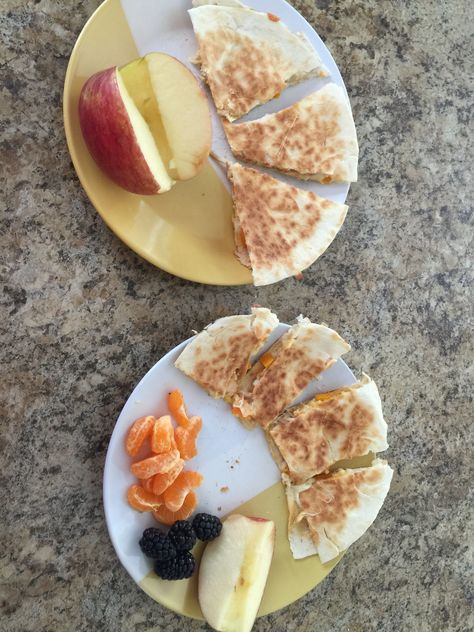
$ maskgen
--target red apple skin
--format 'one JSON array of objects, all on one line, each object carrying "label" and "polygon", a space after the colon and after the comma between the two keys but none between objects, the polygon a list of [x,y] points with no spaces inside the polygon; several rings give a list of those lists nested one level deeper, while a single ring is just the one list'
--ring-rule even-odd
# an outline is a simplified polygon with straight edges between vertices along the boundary
[{"label": "red apple skin", "polygon": [[256,517],[252,516],[248,519],[258,522],[266,522],[270,520],[260,517]]},{"label": "red apple skin", "polygon": [[115,183],[130,192],[143,195],[153,195],[159,192],[160,188],[149,168],[140,149],[126,110],[121,97],[116,76],[116,68],[113,67],[97,73],[88,79],[82,89],[79,101],[79,120],[84,139],[91,154],[98,165]]}]

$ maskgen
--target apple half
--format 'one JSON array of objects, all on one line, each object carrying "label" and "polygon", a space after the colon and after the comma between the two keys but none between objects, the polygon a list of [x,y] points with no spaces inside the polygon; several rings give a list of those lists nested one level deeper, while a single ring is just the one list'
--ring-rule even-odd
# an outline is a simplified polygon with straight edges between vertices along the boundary
[{"label": "apple half", "polygon": [[223,632],[250,632],[256,617],[264,591],[273,555],[275,540],[275,526],[273,521],[260,518],[247,517],[239,514],[233,514],[224,521],[220,536],[207,545],[201,558],[198,583],[198,596],[202,612],[208,623],[216,630]]},{"label": "apple half", "polygon": [[120,68],[112,67],[90,77],[82,89],[79,101],[79,120],[84,139],[93,158],[106,174],[119,185],[130,192],[145,195],[151,195],[168,191],[179,180],[186,180],[195,176],[203,166],[210,152],[212,130],[208,100],[191,71],[177,59],[164,53],[151,53]]}]

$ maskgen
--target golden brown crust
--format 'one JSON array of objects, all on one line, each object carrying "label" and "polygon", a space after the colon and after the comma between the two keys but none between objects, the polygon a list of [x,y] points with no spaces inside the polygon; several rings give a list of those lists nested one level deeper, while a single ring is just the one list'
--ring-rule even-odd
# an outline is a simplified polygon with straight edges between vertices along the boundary
[{"label": "golden brown crust", "polygon": [[[307,406],[300,410],[296,409],[289,418],[284,419],[269,431],[280,450],[289,463],[291,478],[296,483],[302,482],[311,476],[324,472],[334,461],[365,454],[370,450],[374,434],[373,424],[375,415],[374,410],[358,403],[356,392],[346,390],[341,396],[323,401],[316,401],[313,406]],[[332,455],[331,444],[339,442],[336,455]]]},{"label": "golden brown crust", "polygon": [[[258,403],[258,407],[254,412],[253,417],[261,426],[266,427],[281,412],[282,408],[307,386],[312,379],[323,371],[332,360],[325,362],[321,360],[311,360],[302,348],[289,348],[275,360],[269,368],[265,370],[254,385],[251,395],[251,400]],[[301,361],[305,362],[305,368],[295,373],[294,380],[288,383],[287,365],[296,365]]]},{"label": "golden brown crust", "polygon": [[321,478],[315,481],[312,486],[299,494],[299,500],[300,510],[304,515],[310,528],[313,540],[318,543],[318,529],[325,525],[330,525],[333,533],[345,527],[347,514],[361,504],[360,494],[358,487],[363,484],[375,484],[381,482],[384,477],[384,471],[379,468],[365,468],[360,471],[354,470],[343,476],[334,475],[326,478]]},{"label": "golden brown crust", "polygon": [[[255,43],[251,38],[225,28],[208,32],[202,37],[197,34],[199,44],[202,73],[211,90],[218,112],[237,119],[254,107],[256,101],[263,103],[273,98],[285,88],[284,72],[286,68],[285,60],[273,49],[259,42]],[[232,55],[227,54],[232,49]]]},{"label": "golden brown crust", "polygon": [[235,392],[237,385],[248,369],[248,363],[251,356],[258,351],[278,323],[277,316],[267,309],[254,307],[251,315],[238,315],[221,318],[211,324],[195,337],[185,348],[175,362],[175,366],[198,383],[214,397],[221,397],[229,401]]},{"label": "golden brown crust", "polygon": [[246,373],[249,354],[249,350],[258,345],[259,341],[253,331],[248,331],[245,326],[241,326],[242,331],[232,335],[227,339],[225,347],[216,344],[215,354],[208,357],[203,357],[196,362],[194,369],[193,379],[208,391],[213,391],[217,385],[225,384],[229,380],[228,371],[228,367],[232,366],[234,370],[233,380],[237,381]]},{"label": "golden brown crust", "polygon": [[233,153],[239,159],[279,170],[299,178],[320,180],[325,183],[352,180],[356,174],[357,155],[358,151],[355,130],[349,106],[341,90],[333,85],[329,85],[287,108],[254,121],[236,124],[223,121],[224,129]]},{"label": "golden brown crust", "polygon": [[[276,260],[282,267],[292,269],[295,247],[302,242],[311,239],[320,220],[322,211],[332,206],[330,201],[320,198],[311,192],[304,192],[292,186],[285,186],[279,181],[254,169],[233,166],[228,172],[233,183],[233,197],[235,212],[238,217],[238,223],[244,234],[246,247],[250,255],[252,269],[271,269]],[[232,170],[238,169],[238,177],[233,177]],[[302,271],[294,269],[294,273]]]}]

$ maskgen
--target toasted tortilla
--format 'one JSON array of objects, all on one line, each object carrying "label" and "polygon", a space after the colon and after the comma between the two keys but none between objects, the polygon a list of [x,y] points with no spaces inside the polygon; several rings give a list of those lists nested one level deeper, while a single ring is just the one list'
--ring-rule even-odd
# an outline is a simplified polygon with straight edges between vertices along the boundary
[{"label": "toasted tortilla", "polygon": [[328,368],[344,353],[350,350],[350,346],[334,331],[325,326],[312,323],[307,319],[300,317],[296,325],[292,326],[254,365],[242,379],[233,400],[234,411],[246,424],[260,425],[265,428],[303,391],[310,382]]},{"label": "toasted tortilla", "polygon": [[318,395],[308,402],[289,410],[279,418],[269,433],[280,454],[280,467],[289,474],[291,481],[296,484],[302,483],[312,477],[327,471],[330,466],[341,460],[365,455],[371,452],[376,453],[387,449],[387,425],[383,417],[381,402],[376,383],[365,375],[362,380],[355,385],[326,394]]},{"label": "toasted tortilla", "polygon": [[241,117],[253,108],[274,98],[288,86],[312,77],[325,77],[329,74],[305,34],[291,32],[278,17],[270,13],[261,13],[234,2],[214,0],[207,4],[200,0],[189,12],[199,47],[196,63],[200,64],[203,78],[209,85],[218,113],[231,121]]},{"label": "toasted tortilla", "polygon": [[300,486],[292,486],[288,478],[284,479],[286,486],[289,511],[289,520],[288,535],[293,556],[297,559],[317,553],[324,564],[337,556],[363,535],[376,518],[390,487],[393,471],[384,460],[375,459],[370,467],[354,469],[340,470],[328,476],[319,478]]},{"label": "toasted tortilla", "polygon": [[328,247],[343,224],[348,209],[346,205],[322,198],[310,191],[306,191],[287,184],[257,170],[235,163],[228,166],[228,174],[233,186],[234,224],[234,233],[236,246],[236,255],[243,265],[251,268],[254,284],[258,286],[267,285],[297,274],[309,267]]},{"label": "toasted tortilla", "polygon": [[196,382],[215,398],[231,398],[235,392],[239,382],[248,369],[250,357],[260,349],[279,322],[277,316],[266,308],[252,308],[252,313],[248,315],[238,315],[221,318],[211,324],[194,338],[185,348],[176,361],[175,366]]},{"label": "toasted tortilla", "polygon": [[304,98],[286,109],[265,116],[255,121],[233,124],[223,121],[225,133],[233,153],[236,157],[244,161],[276,169],[303,180],[316,180],[326,184],[333,182],[353,182],[357,181],[358,145],[356,131],[348,99],[342,89],[334,84],[328,84],[321,89]]}]

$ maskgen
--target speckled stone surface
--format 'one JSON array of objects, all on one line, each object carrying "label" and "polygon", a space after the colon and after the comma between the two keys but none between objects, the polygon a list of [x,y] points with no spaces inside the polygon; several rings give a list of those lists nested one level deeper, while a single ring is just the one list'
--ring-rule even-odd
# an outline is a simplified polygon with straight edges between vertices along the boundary
[{"label": "speckled stone surface", "polygon": [[474,629],[472,576],[473,546],[472,439],[472,263],[467,255],[472,235],[472,156],[468,150],[473,65],[472,28],[468,1],[309,0],[293,2],[326,41],[343,73],[352,101],[361,147],[360,180],[349,195],[350,212],[338,239],[301,282],[290,280],[264,289],[203,287],[174,278],[141,260],[107,229],[83,193],[69,159],[62,127],[61,94],[69,53],[84,23],[96,7],[97,1],[2,0],[0,24],[1,202],[0,256],[3,285],[0,322],[1,422],[0,447],[2,501],[0,507],[1,628],[4,632],[105,630],[126,632],[206,630],[206,624],[184,619],[152,602],[132,581],[116,559],[106,531],[102,507],[101,480],[108,440],[119,412],[135,383],[158,358],[190,333],[221,315],[243,311],[254,301],[273,308],[287,322],[301,312],[330,324],[352,343],[349,365],[373,375],[380,387],[390,428],[389,460],[396,471],[391,492],[373,528],[353,546],[328,579],[296,604],[256,622],[255,631],[388,632],[466,631]]}]

